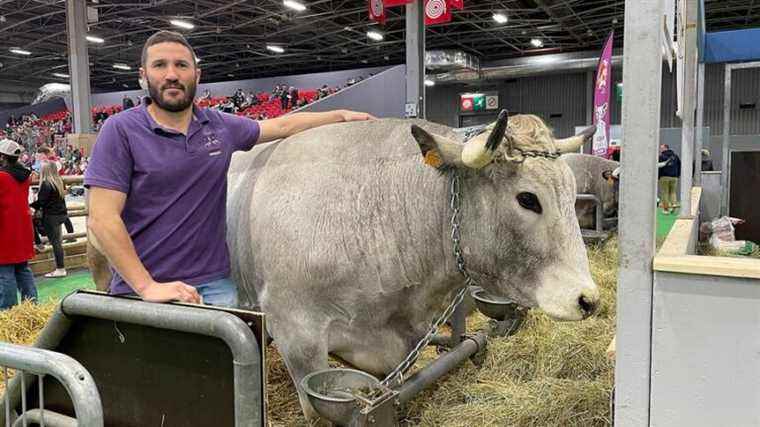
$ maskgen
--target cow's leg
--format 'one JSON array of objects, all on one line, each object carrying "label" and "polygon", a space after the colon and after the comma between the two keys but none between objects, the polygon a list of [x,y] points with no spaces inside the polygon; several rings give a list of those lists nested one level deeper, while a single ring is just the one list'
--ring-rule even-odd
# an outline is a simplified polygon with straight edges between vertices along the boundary
[{"label": "cow's leg", "polygon": [[314,333],[313,325],[308,329],[303,328],[302,325],[288,325],[285,331],[273,326],[272,333],[276,340],[275,341],[297,390],[302,409],[307,419],[311,421],[316,420],[319,416],[310,404],[300,385],[302,379],[310,373],[328,368],[328,350],[326,333]]}]

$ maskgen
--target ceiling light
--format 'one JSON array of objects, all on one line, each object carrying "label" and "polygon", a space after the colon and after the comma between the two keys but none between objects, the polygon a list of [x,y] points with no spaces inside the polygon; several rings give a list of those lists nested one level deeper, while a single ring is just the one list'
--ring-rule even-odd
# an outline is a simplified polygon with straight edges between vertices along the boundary
[{"label": "ceiling light", "polygon": [[374,30],[370,30],[366,32],[367,36],[367,37],[375,41],[382,41],[384,38],[383,34],[378,31]]},{"label": "ceiling light", "polygon": [[507,23],[508,19],[506,15],[502,13],[494,13],[493,16],[494,21],[495,21],[499,24],[503,24]]},{"label": "ceiling light", "polygon": [[430,79],[425,79],[424,83],[426,87],[431,87],[435,85],[435,81],[434,81]]},{"label": "ceiling light", "polygon": [[105,42],[106,41],[102,38],[95,36],[88,35],[87,37],[86,35],[86,40],[94,43],[98,43],[101,44]]},{"label": "ceiling light", "polygon": [[129,71],[132,68],[128,65],[123,63],[115,63],[111,66],[116,69]]},{"label": "ceiling light", "polygon": [[232,78],[236,76],[235,75],[231,73],[230,73],[228,74],[227,75],[227,76]]},{"label": "ceiling light", "polygon": [[174,20],[170,20],[170,23],[175,26],[185,29],[192,29],[195,27],[192,23],[182,20],[172,19]]},{"label": "ceiling light", "polygon": [[9,51],[16,54],[23,55],[27,55],[25,56],[31,55],[31,52],[29,51],[18,48],[10,48]]},{"label": "ceiling light", "polygon": [[53,75],[53,76],[61,78],[65,78],[68,79],[69,77],[69,75],[64,73],[55,72],[51,74]]},{"label": "ceiling light", "polygon": [[299,2],[294,0],[284,0],[283,3],[284,6],[299,12],[305,11],[306,10],[306,6]]},{"label": "ceiling light", "polygon": [[266,49],[276,53],[284,53],[284,51],[285,51],[283,47],[275,45],[266,45]]},{"label": "ceiling light", "polygon": [[200,63],[201,62],[201,58],[196,57],[196,63]]},{"label": "ceiling light", "polygon": [[542,40],[537,38],[534,38],[530,40],[530,44],[535,47],[537,48],[541,48],[544,45]]}]

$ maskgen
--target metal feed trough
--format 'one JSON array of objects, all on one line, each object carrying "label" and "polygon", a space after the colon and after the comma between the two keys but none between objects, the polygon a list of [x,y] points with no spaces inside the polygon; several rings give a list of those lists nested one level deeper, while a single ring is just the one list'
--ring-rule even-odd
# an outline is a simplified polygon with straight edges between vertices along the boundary
[{"label": "metal feed trough", "polygon": [[582,237],[585,243],[595,243],[606,240],[610,234],[606,229],[617,227],[617,218],[610,218],[608,219],[603,217],[603,209],[602,204],[598,197],[592,194],[576,194],[576,201],[591,201],[594,203],[595,217],[595,229],[581,229]]},{"label": "metal feed trough", "polygon": [[[147,303],[133,298],[109,296],[101,293],[80,291],[65,297],[32,348],[0,346],[0,365],[27,371],[14,377],[0,402],[0,426],[8,426],[13,415],[25,413],[30,422],[44,417],[45,425],[56,427],[78,425],[83,427],[116,426],[265,426],[265,364],[262,337],[264,323],[262,314],[245,311],[192,305]],[[71,388],[71,380],[56,371],[67,367],[90,379],[89,395]],[[20,419],[13,426],[24,425]]]},{"label": "metal feed trough", "polygon": [[397,426],[401,408],[423,390],[454,369],[469,357],[476,363],[482,360],[490,336],[506,336],[514,333],[524,319],[525,311],[509,300],[492,296],[480,287],[471,287],[469,291],[479,310],[492,319],[488,329],[471,335],[464,335],[466,314],[460,303],[451,318],[451,336],[435,335],[429,344],[450,347],[447,351],[435,360],[400,383],[386,386],[373,376],[353,369],[333,368],[312,373],[303,378],[301,385],[308,397],[311,404],[321,417],[339,426],[361,427],[368,426]]}]

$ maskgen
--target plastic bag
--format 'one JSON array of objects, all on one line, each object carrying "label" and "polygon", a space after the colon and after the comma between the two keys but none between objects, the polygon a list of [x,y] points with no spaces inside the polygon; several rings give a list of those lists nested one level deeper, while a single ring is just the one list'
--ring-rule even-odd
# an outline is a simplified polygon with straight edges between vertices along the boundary
[{"label": "plastic bag", "polygon": [[711,221],[706,228],[711,233],[709,241],[711,247],[719,251],[737,255],[741,255],[748,256],[757,253],[760,249],[754,242],[735,239],[735,225],[745,223],[742,219],[725,216]]}]

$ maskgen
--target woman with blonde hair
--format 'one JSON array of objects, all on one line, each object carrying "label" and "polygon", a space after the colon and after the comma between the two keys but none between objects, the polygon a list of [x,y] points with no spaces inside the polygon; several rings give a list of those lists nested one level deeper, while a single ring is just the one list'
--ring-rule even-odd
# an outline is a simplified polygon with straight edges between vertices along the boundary
[{"label": "woman with blonde hair", "polygon": [[40,170],[39,190],[37,200],[29,206],[41,214],[43,227],[53,250],[56,266],[54,271],[44,275],[49,278],[63,277],[67,275],[64,264],[64,253],[62,244],[61,225],[68,219],[65,198],[65,186],[58,172],[57,163],[48,161],[42,163]]}]

